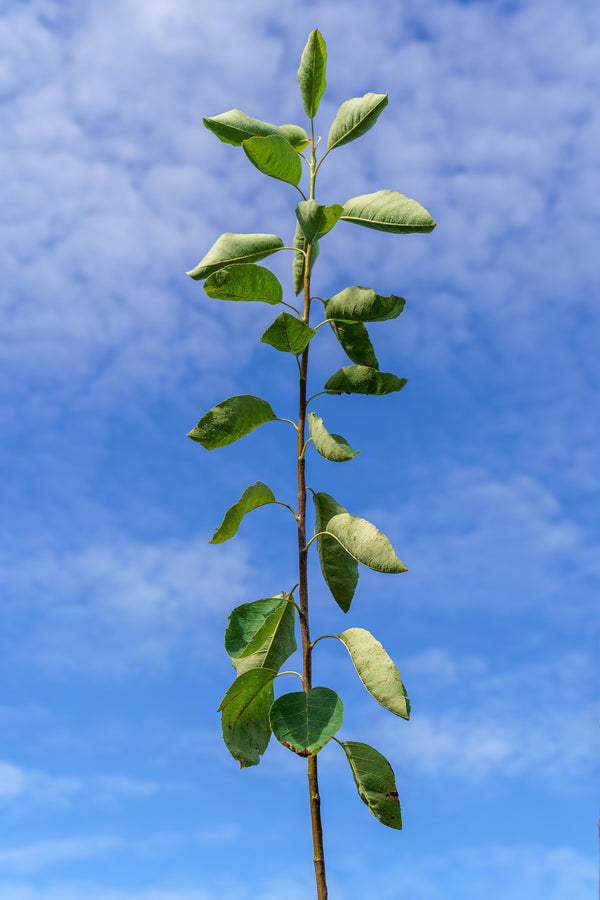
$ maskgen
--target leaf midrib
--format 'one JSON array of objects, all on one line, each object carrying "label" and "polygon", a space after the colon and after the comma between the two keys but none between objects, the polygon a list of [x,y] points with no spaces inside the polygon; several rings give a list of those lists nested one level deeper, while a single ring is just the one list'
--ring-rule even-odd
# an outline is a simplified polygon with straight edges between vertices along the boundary
[{"label": "leaf midrib", "polygon": [[[328,148],[328,152],[333,149],[343,140],[353,133],[360,124],[374,112],[383,101],[382,100],[377,104],[347,131],[333,144]],[[388,95],[383,95],[385,100]],[[362,99],[361,97],[356,99]],[[341,218],[345,218],[342,215]]]}]

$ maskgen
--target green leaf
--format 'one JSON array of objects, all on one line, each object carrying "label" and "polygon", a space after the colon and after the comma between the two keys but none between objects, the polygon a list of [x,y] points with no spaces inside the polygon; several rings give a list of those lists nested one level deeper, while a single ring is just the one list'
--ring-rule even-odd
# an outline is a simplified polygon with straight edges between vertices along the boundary
[{"label": "green leaf", "polygon": [[388,538],[367,520],[352,515],[345,510],[332,516],[328,521],[324,531],[338,540],[344,550],[360,563],[376,571],[387,573],[401,573],[408,570],[397,556]]},{"label": "green leaf", "polygon": [[351,741],[342,741],[341,743],[351,767],[358,793],[373,815],[381,822],[387,826],[398,830],[402,829],[401,813],[393,770],[385,757],[372,747],[364,743]]},{"label": "green leaf", "polygon": [[271,732],[269,713],[274,700],[273,681],[277,673],[271,670],[256,668],[237,677],[226,693],[218,709],[222,714],[221,720],[224,741],[233,757],[239,762],[241,768],[258,764],[268,745]]},{"label": "green leaf", "polygon": [[410,705],[399,671],[379,641],[365,629],[355,627],[344,631],[338,636],[347,648],[357,672],[366,689],[378,703],[398,716],[408,720],[410,712]]},{"label": "green leaf", "polygon": [[302,101],[305,112],[311,119],[316,115],[320,101],[326,88],[326,63],[327,57],[325,41],[318,30],[313,30],[310,34],[306,45],[302,54],[300,66],[297,72],[297,77]]},{"label": "green leaf", "polygon": [[390,190],[381,190],[374,193],[362,195],[348,200],[344,205],[341,220],[350,222],[373,229],[393,233],[429,233],[435,228],[435,223],[427,210],[415,201],[396,191]]},{"label": "green leaf", "polygon": [[225,635],[225,647],[239,676],[252,668],[267,668],[278,672],[282,665],[296,649],[295,630],[295,607],[290,595],[283,594],[278,597],[264,599],[241,605],[232,611]]},{"label": "green leaf", "polygon": [[243,142],[243,148],[250,161],[260,171],[269,176],[296,186],[299,184],[302,174],[302,164],[298,154],[285,137],[277,135],[262,137],[253,137]]},{"label": "green leaf", "polygon": [[295,692],[282,695],[273,703],[270,713],[271,728],[277,740],[294,752],[303,757],[313,756],[322,748],[341,727],[343,719],[343,705],[339,696],[333,691],[324,687],[317,687],[305,692]]},{"label": "green leaf", "polygon": [[281,302],[283,295],[283,289],[277,277],[267,268],[252,264],[238,264],[233,266],[222,268],[210,275],[204,283],[204,289],[207,295],[212,298],[234,301],[260,301],[274,305]]},{"label": "green leaf", "polygon": [[329,150],[347,143],[359,137],[372,128],[380,114],[388,103],[388,95],[381,94],[367,93],[363,97],[347,100],[340,106],[329,132],[327,149]]},{"label": "green leaf", "polygon": [[296,208],[296,216],[306,241],[311,244],[318,238],[329,232],[340,218],[343,208],[340,204],[334,204],[330,206],[324,206],[311,199],[299,202]]},{"label": "green leaf", "polygon": [[222,401],[206,413],[187,436],[209,450],[228,445],[248,434],[261,425],[277,418],[269,403],[261,398],[251,395],[238,395]]},{"label": "green leaf", "polygon": [[316,449],[321,456],[331,461],[339,462],[348,461],[354,458],[360,451],[354,451],[342,436],[335,434],[330,434],[324,426],[322,418],[312,412],[308,412],[307,418],[310,434]]},{"label": "green leaf", "polygon": [[234,536],[238,529],[245,514],[267,504],[275,503],[276,499],[271,489],[261,481],[257,481],[257,483],[245,489],[240,499],[226,511],[223,521],[213,535],[209,543],[215,544],[224,542]]},{"label": "green leaf", "polygon": [[[296,638],[295,634],[296,618],[296,608],[292,602],[287,602],[282,606],[278,608],[267,621],[261,635],[265,639],[254,651],[232,660],[233,665],[238,675],[242,675],[250,669],[274,669],[277,673],[286,660],[296,650]],[[256,646],[254,641],[252,647]]]},{"label": "green leaf", "polygon": [[387,297],[376,294],[372,289],[356,286],[347,288],[325,302],[325,313],[327,319],[340,319],[355,322],[372,322],[389,320],[398,317],[403,310],[406,302],[402,297],[392,295]]},{"label": "green leaf", "polygon": [[298,153],[300,152],[311,142],[304,128],[303,127],[291,124],[286,124],[278,127],[279,129]]},{"label": "green leaf", "polygon": [[283,241],[275,235],[269,234],[244,234],[224,233],[218,239],[199,264],[193,269],[186,273],[195,280],[201,280],[226,266],[256,262],[283,248]]},{"label": "green leaf", "polygon": [[[317,539],[319,557],[322,574],[336,602],[344,612],[348,611],[355,592],[358,579],[358,566],[356,561],[340,544],[336,539],[325,534],[321,534]],[[313,495],[316,513],[315,534],[326,532],[331,518],[347,511],[341,506],[328,493],[320,492]]]},{"label": "green leaf", "polygon": [[350,359],[358,365],[378,369],[379,364],[366,327],[360,322],[353,322],[331,321],[331,327],[339,342]]},{"label": "green leaf", "polygon": [[393,374],[380,372],[376,369],[362,365],[347,366],[340,369],[330,377],[325,385],[325,390],[332,393],[352,393],[374,395],[382,395],[402,390],[408,380],[404,378],[399,378]]},{"label": "green leaf", "polygon": [[313,328],[297,317],[286,312],[282,312],[263,334],[260,340],[283,352],[288,352],[297,356],[302,353],[316,332]]},{"label": "green leaf", "polygon": [[284,595],[278,597],[266,598],[240,605],[231,612],[225,634],[225,648],[229,656],[236,658],[247,656],[255,652],[273,631],[273,624],[278,616],[288,604]]},{"label": "green leaf", "polygon": [[235,146],[241,146],[243,141],[255,136],[280,135],[286,137],[285,126],[280,128],[276,126],[251,117],[247,115],[238,109],[232,109],[214,117],[203,117],[203,124],[218,137],[222,142],[231,144]]},{"label": "green leaf", "polygon": [[[303,290],[306,258],[303,252],[295,252],[293,260],[293,285],[296,296]],[[299,223],[297,221],[293,245],[293,247],[305,252],[307,248],[307,243]],[[319,246],[318,242],[314,242],[312,246],[311,267],[311,272],[319,253]]]}]

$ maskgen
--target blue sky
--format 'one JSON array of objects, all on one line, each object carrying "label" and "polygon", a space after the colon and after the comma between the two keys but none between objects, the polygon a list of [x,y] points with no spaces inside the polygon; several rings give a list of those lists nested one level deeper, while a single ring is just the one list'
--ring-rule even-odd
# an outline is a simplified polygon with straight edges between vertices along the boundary
[{"label": "blue sky", "polygon": [[[364,692],[341,645],[318,644],[314,679],[339,691],[346,707],[342,737],[373,743],[393,762],[403,811],[404,831],[385,830],[361,803],[336,745],[322,751],[321,782],[331,900],[587,900],[597,880],[597,651],[594,609],[598,579],[598,295],[600,15],[592,0],[509,2],[323,2],[127,0],[90,3],[8,0],[0,4],[1,325],[0,402],[3,537],[0,549],[0,897],[9,900],[307,900],[314,894],[303,762],[273,741],[259,767],[240,772],[221,741],[218,705],[233,675],[221,639],[230,608],[294,584],[294,533],[282,508],[258,509],[229,544],[207,546],[224,510],[257,478],[293,503],[294,449],[290,426],[274,422],[228,448],[208,453],[184,436],[207,409],[234,393],[258,393],[284,415],[295,415],[294,363],[258,341],[274,310],[213,301],[185,275],[224,231],[294,234],[296,192],[259,174],[238,149],[220,144],[200,120],[235,106],[264,121],[305,123],[295,75],[308,32],[318,26],[328,45],[328,85],[316,126],[325,137],[340,102],[371,91],[389,94],[389,106],[369,134],[329,155],[316,194],[326,204],[387,187],[422,202],[439,224],[431,235],[396,237],[340,224],[324,241],[314,280],[315,293],[328,297],[352,283],[408,298],[400,320],[371,328],[383,369],[409,379],[402,393],[379,398],[321,397],[315,411],[362,452],[352,463],[334,466],[311,454],[308,481],[387,533],[410,572],[395,579],[362,570],[356,598],[346,618],[333,604],[312,558],[313,634],[362,625],[382,640],[402,673],[414,711],[408,725],[376,706]],[[345,360],[325,334],[311,353],[314,392]],[[282,252],[271,265],[290,291],[289,261]]]}]

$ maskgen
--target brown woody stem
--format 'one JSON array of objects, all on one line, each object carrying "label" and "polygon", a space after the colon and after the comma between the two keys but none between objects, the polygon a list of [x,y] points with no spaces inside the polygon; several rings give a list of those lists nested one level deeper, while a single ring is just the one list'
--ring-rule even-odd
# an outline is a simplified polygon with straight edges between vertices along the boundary
[{"label": "brown woody stem", "polygon": [[[308,345],[301,356],[299,379],[299,411],[297,433],[298,511],[299,595],[299,615],[302,644],[303,672],[303,691],[308,692],[312,686],[312,648],[309,628],[306,529],[305,437],[307,397]],[[318,900],[327,900],[327,891],[317,766],[317,755],[308,758],[308,775],[310,808],[314,855],[314,863]],[[304,277],[304,310],[303,319],[308,325],[310,314],[310,286],[312,245],[307,245],[306,250]],[[310,170],[311,174],[310,197],[314,199],[315,154],[314,132],[313,134]]]}]

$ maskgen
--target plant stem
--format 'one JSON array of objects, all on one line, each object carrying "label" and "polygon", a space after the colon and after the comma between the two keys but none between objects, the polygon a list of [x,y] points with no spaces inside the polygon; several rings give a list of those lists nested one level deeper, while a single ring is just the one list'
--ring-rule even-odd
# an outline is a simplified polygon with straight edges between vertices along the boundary
[{"label": "plant stem", "polygon": [[[299,595],[300,612],[299,617],[302,642],[303,672],[303,691],[308,692],[312,686],[312,650],[309,627],[306,531],[306,494],[305,471],[305,433],[307,400],[306,395],[308,364],[308,345],[302,354],[299,377],[299,411],[297,432],[298,513]],[[318,900],[327,900],[327,891],[324,856],[323,839],[318,782],[317,759],[316,755],[308,758],[308,775],[310,808],[314,855],[314,863]],[[310,314],[310,284],[312,245],[308,245],[306,251],[304,277],[304,310],[303,319],[308,325]],[[310,182],[310,198],[314,199],[315,161],[314,132],[311,144]]]}]

